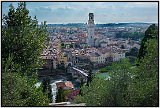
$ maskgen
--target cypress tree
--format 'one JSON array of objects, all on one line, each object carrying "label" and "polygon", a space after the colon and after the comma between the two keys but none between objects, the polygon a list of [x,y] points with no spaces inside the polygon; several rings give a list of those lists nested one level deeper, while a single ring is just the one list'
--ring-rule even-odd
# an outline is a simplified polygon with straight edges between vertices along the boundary
[{"label": "cypress tree", "polygon": [[90,68],[87,78],[87,86],[89,86],[89,84],[92,80],[92,70]]},{"label": "cypress tree", "polygon": [[82,88],[84,84],[83,78],[81,78],[80,89],[79,95],[83,96],[81,95],[83,95],[82,90]]},{"label": "cypress tree", "polygon": [[46,76],[48,77],[44,78],[42,83],[43,85],[43,92],[46,93],[47,93],[48,97],[48,98],[50,101],[51,103],[52,101],[52,91],[50,83],[50,77]]},{"label": "cypress tree", "polygon": [[63,88],[61,86],[59,89],[58,87],[58,92],[56,96],[56,103],[60,102],[64,102],[65,101],[65,97]]}]

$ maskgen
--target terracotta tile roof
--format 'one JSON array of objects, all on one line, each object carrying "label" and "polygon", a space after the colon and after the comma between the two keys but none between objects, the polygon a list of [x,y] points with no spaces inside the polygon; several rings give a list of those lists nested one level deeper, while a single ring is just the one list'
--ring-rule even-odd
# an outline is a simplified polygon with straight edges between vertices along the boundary
[{"label": "terracotta tile roof", "polygon": [[74,88],[74,87],[71,81],[67,81],[65,82],[60,82],[56,83],[57,87],[58,88],[62,87],[63,89],[65,87]]},{"label": "terracotta tile roof", "polygon": [[66,95],[68,98],[73,98],[79,94],[80,90],[81,89],[77,89],[75,90],[74,90],[70,92]]},{"label": "terracotta tile roof", "polygon": [[74,87],[71,81],[66,81],[65,84],[67,87],[74,88]]},{"label": "terracotta tile roof", "polygon": [[99,48],[98,50],[103,54],[108,53],[106,52],[111,52],[111,48],[107,47],[108,48]]}]

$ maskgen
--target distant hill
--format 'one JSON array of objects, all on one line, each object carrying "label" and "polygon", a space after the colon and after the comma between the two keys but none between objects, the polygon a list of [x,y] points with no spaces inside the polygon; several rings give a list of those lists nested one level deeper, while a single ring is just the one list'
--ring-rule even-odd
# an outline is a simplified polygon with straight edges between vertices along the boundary
[{"label": "distant hill", "polygon": [[146,26],[144,25],[148,26],[146,25],[151,25],[151,23],[109,23],[107,24],[96,24],[96,27],[120,27],[133,26]]},{"label": "distant hill", "polygon": [[50,24],[46,25],[49,27],[51,26],[58,27],[85,27],[87,25],[84,23],[69,23],[67,24]]},{"label": "distant hill", "polygon": [[[96,27],[119,27],[134,26],[148,26],[152,24],[153,23],[147,23],[139,22],[136,22],[132,23],[113,23],[99,24],[95,24]],[[69,23],[67,24],[49,24],[46,26],[50,27],[52,26],[57,27],[86,27],[87,24],[85,23]]]}]

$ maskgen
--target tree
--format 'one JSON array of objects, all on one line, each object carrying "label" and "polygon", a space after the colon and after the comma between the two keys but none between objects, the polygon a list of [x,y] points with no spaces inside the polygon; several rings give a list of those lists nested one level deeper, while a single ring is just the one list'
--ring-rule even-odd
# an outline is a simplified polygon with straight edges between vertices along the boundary
[{"label": "tree", "polygon": [[[117,62],[113,62],[112,66],[110,67],[112,68],[109,73],[110,78],[109,83],[109,87],[108,91],[109,93],[107,97],[106,95],[106,105],[109,106],[128,106],[131,104],[129,103],[130,97],[128,92],[128,88],[129,86],[131,81],[131,77],[133,74],[134,67],[133,69],[131,68],[132,66],[129,61],[128,59],[124,59],[122,60]],[[112,98],[109,98],[110,97]]]},{"label": "tree", "polygon": [[58,65],[58,69],[60,69],[64,71],[66,70],[64,62],[60,62]]},{"label": "tree", "polygon": [[[7,61],[6,60],[10,54],[12,54],[14,58],[13,57],[13,62],[20,65],[22,70],[21,72],[30,74],[31,72],[35,71],[36,68],[40,67],[42,63],[40,58],[40,54],[41,54],[43,49],[45,46],[45,41],[48,35],[47,32],[46,28],[46,24],[45,21],[43,25],[43,23],[39,26],[36,18],[35,16],[32,20],[31,16],[27,15],[29,14],[29,10],[26,7],[26,3],[24,2],[19,2],[18,5],[17,9],[14,9],[13,5],[11,3],[10,8],[8,14],[9,15],[4,15],[2,22],[3,23],[2,30],[2,47],[3,45],[2,54],[2,60],[5,61]],[[2,68],[6,67],[5,66],[4,64]]]},{"label": "tree", "polygon": [[111,69],[111,67],[109,66],[105,66],[107,67],[101,68],[99,72],[101,73],[105,73],[110,71]]},{"label": "tree", "polygon": [[2,54],[2,98],[3,100],[2,105],[5,106],[41,106],[48,105],[49,102],[46,93],[42,93],[42,88],[36,88],[35,85],[38,82],[36,74],[36,70],[41,64],[40,55],[45,45],[45,39],[47,38],[46,23],[42,24],[39,26],[36,18],[35,16],[33,20],[29,15],[28,16],[29,12],[26,7],[26,3],[24,2],[20,2],[16,10],[14,8],[11,3],[10,8],[8,14],[3,16],[2,35],[2,47],[3,45]]},{"label": "tree", "polygon": [[144,57],[139,60],[139,63],[138,70],[135,75],[135,77],[131,86],[130,87],[132,88],[131,93],[131,101],[134,106],[158,106],[159,101],[158,92],[159,94],[158,85],[158,73],[159,71],[158,66],[159,68],[158,63],[159,58],[158,55],[158,39],[149,39],[146,43],[144,47],[146,47],[146,52]]},{"label": "tree", "polygon": [[48,98],[50,101],[51,103],[52,101],[52,92],[50,82],[50,76],[49,78],[48,76],[44,78],[42,83],[43,85],[43,93],[47,93],[48,97]]},{"label": "tree", "polygon": [[64,102],[65,101],[65,97],[63,88],[61,86],[59,89],[58,87],[58,92],[56,96],[56,103],[60,102]]},{"label": "tree", "polygon": [[133,48],[128,52],[127,51],[126,56],[132,56],[137,57],[138,53],[138,48],[135,47]]},{"label": "tree", "polygon": [[47,97],[47,95],[42,92],[42,88],[37,88],[35,87],[35,83],[38,81],[33,78],[34,77],[29,78],[25,76],[23,76],[19,73],[15,72],[11,72],[10,70],[7,70],[7,72],[2,72],[2,106],[44,106],[48,105],[49,101]]},{"label": "tree", "polygon": [[82,92],[82,88],[84,84],[83,78],[81,78],[80,86],[80,90],[79,95],[83,96],[81,95],[83,95]]},{"label": "tree", "polygon": [[[158,27],[153,24],[153,25],[150,26],[145,33],[145,37],[143,39],[141,43],[141,47],[139,52],[138,61],[139,66],[138,67],[138,71],[136,72],[134,80],[131,86],[133,88],[131,94],[132,99],[131,99],[135,106],[158,106],[159,100],[158,94],[159,90],[158,89],[158,73],[159,71],[158,66],[159,68],[158,63],[159,58],[158,51]],[[142,54],[144,55],[141,55]]]},{"label": "tree", "polygon": [[145,35],[143,39],[142,40],[140,50],[139,48],[138,59],[139,59],[143,58],[146,53],[146,49],[147,45],[146,47],[145,44],[149,39],[158,39],[158,28],[155,24],[151,24],[153,25],[150,25],[148,29],[145,31]]},{"label": "tree", "polygon": [[123,45],[121,45],[121,49],[125,49],[125,46]]},{"label": "tree", "polygon": [[53,95],[52,94],[52,89],[50,84],[48,87],[48,98],[50,102],[54,101],[52,99]]},{"label": "tree", "polygon": [[138,48],[135,47],[133,48],[128,52],[125,53],[125,56],[129,58],[131,63],[134,63],[137,57],[139,49],[138,51]]},{"label": "tree", "polygon": [[79,95],[75,97],[74,102],[75,103],[86,103],[87,106],[102,106],[105,101],[105,95],[107,92],[107,88],[106,90],[107,86],[107,81],[104,80],[97,77],[93,78],[93,79],[89,86],[84,86],[86,85],[82,86],[81,90],[82,88],[82,91],[81,91],[83,95]]},{"label": "tree", "polygon": [[61,43],[61,48],[65,48],[65,44],[63,43]]},{"label": "tree", "polygon": [[73,48],[73,44],[72,45],[71,43],[70,48]]},{"label": "tree", "polygon": [[99,72],[102,73],[108,72],[107,71],[106,66],[105,68],[101,68]]},{"label": "tree", "polygon": [[93,78],[92,74],[92,70],[90,68],[87,78],[87,86],[89,86],[89,84],[92,80],[92,76]]}]

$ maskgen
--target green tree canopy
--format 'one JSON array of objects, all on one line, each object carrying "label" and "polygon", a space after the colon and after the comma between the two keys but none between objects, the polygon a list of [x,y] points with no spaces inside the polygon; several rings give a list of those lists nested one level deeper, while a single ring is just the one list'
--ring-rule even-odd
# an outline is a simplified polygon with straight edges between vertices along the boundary
[{"label": "green tree canopy", "polygon": [[107,88],[108,82],[100,78],[95,77],[92,81],[89,86],[85,85],[87,86],[83,85],[84,86],[80,89],[83,89],[81,90],[81,94],[84,94],[82,95],[75,96],[77,97],[74,99],[75,104],[76,103],[86,103],[87,106],[104,106],[104,102],[106,101],[105,96],[107,92]]},{"label": "green tree canopy", "polygon": [[141,46],[139,50],[138,58],[141,59],[143,56],[144,58],[144,56],[146,53],[146,49],[147,45],[146,47],[145,44],[149,39],[158,39],[158,27],[154,24],[153,24],[150,26],[149,27],[145,32],[145,35],[143,39],[142,38]]},{"label": "green tree canopy", "polygon": [[87,80],[87,85],[88,87],[91,82],[93,77],[93,76],[91,68],[88,73]]},{"label": "green tree canopy", "polygon": [[[42,61],[40,59],[40,55],[45,45],[45,41],[47,37],[46,27],[45,23],[40,25],[38,25],[38,20],[37,22],[36,16],[33,20],[28,14],[30,13],[26,7],[26,3],[24,2],[19,2],[16,10],[11,3],[10,8],[8,14],[3,16],[2,29],[2,83],[2,105],[5,106],[41,106],[48,105],[49,101],[47,95],[47,94],[42,92],[42,88],[36,88],[35,85],[38,82],[37,77],[35,73],[36,68],[37,68],[41,65]],[[33,74],[30,73],[33,72]]]},{"label": "green tree canopy", "polygon": [[35,79],[26,77],[27,76],[22,76],[18,73],[15,72],[15,73],[7,71],[8,72],[2,72],[2,106],[44,106],[48,105],[49,101],[47,97],[47,95],[42,92],[42,88],[37,88],[36,89],[35,84],[37,81]]},{"label": "green tree canopy", "polygon": [[82,89],[82,94],[84,95],[80,96],[80,95],[75,98],[77,99],[73,100],[77,103],[84,103],[84,102],[89,106],[126,106],[129,104],[126,102],[127,94],[127,89],[129,85],[131,76],[130,70],[131,64],[130,64],[128,59],[126,60],[121,60],[123,61],[113,63],[111,67],[110,65],[111,70],[109,72],[110,78],[107,80],[101,79],[103,78],[94,77],[92,81],[89,86],[84,86],[80,89]]},{"label": "green tree canopy", "polygon": [[159,97],[158,92],[159,92],[158,87],[158,75],[159,69],[158,62],[159,58],[158,51],[158,39],[149,39],[145,44],[146,49],[146,53],[142,60],[141,58],[139,62],[138,70],[135,74],[135,79],[134,77],[133,82],[130,87],[132,88],[131,93],[131,101],[134,106],[158,106],[159,101]]},{"label": "green tree canopy", "polygon": [[138,51],[138,48],[135,47],[133,48],[128,52],[127,51],[126,56],[132,56],[137,57],[139,49]]},{"label": "green tree canopy", "polygon": [[[41,54],[43,49],[45,45],[45,40],[46,40],[48,35],[46,29],[46,25],[45,23],[40,25],[38,25],[38,21],[35,16],[32,20],[31,16],[29,16],[29,11],[26,7],[26,3],[25,2],[22,2],[18,3],[18,6],[16,10],[11,3],[8,14],[3,16],[2,24],[2,60],[5,61],[7,61],[6,60],[10,54],[12,54],[14,58],[13,57],[13,62],[20,65],[23,73],[29,73],[33,71],[40,66],[41,66],[40,54]],[[2,68],[6,67],[4,66],[6,65],[2,65]]]}]

